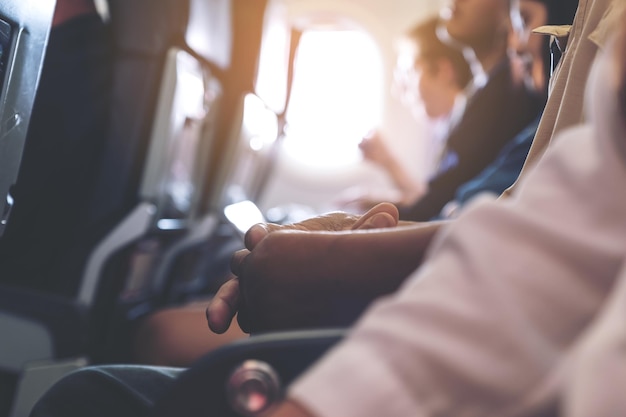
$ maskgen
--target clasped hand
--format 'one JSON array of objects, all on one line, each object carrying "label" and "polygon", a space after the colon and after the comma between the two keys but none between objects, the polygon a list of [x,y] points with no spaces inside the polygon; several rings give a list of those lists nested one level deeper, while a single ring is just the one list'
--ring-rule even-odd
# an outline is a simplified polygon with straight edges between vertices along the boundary
[{"label": "clasped hand", "polygon": [[398,212],[395,206],[389,203],[381,203],[361,216],[344,213],[331,213],[291,225],[259,224],[252,227],[245,235],[245,248],[232,256],[231,267],[234,276],[222,285],[207,307],[206,312],[209,328],[216,333],[226,332],[236,314],[241,328],[247,332],[290,329],[344,324],[338,314],[345,307],[340,300],[344,295],[340,283],[333,279],[337,271],[345,270],[345,265],[337,265],[332,256],[334,237],[354,231],[394,227],[398,225]]}]

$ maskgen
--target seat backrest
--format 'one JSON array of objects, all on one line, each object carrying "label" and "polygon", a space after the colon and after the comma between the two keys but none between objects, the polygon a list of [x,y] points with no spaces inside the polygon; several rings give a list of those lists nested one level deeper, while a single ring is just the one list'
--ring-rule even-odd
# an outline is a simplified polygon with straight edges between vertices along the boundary
[{"label": "seat backrest", "polygon": [[0,3],[0,237],[3,234],[9,219],[14,200],[11,190],[17,179],[33,104],[43,62],[45,48],[49,34],[55,4],[54,0],[42,2],[34,0],[8,0]]},{"label": "seat backrest", "polygon": [[[107,125],[90,132],[82,131],[77,141],[68,141],[64,135],[49,134],[61,142],[47,141],[45,135],[39,135],[40,143],[54,151],[55,158],[47,166],[57,168],[70,183],[46,180],[50,173],[31,164],[31,171],[50,197],[41,198],[37,218],[23,215],[21,224],[28,226],[28,233],[21,233],[25,249],[34,241],[37,250],[13,250],[21,259],[17,266],[38,263],[32,274],[19,267],[12,270],[22,275],[9,284],[2,275],[3,286],[0,290],[0,329],[6,337],[0,349],[16,355],[0,355],[2,370],[15,374],[34,360],[53,360],[81,356],[94,360],[112,360],[107,339],[114,319],[114,307],[122,289],[130,289],[123,296],[129,297],[145,263],[144,254],[155,257],[182,232],[197,211],[193,189],[202,187],[204,160],[209,159],[213,132],[211,121],[216,120],[223,84],[219,77],[229,64],[231,36],[229,21],[232,0],[109,0],[110,20],[103,35],[108,48],[101,65],[108,76],[98,87],[101,93],[85,96],[106,102],[97,114]],[[41,0],[8,2],[23,5],[28,14],[39,13]],[[73,126],[89,125],[91,120],[70,117],[63,122]],[[64,216],[62,223],[45,211],[48,206]],[[160,220],[169,220],[177,226],[168,231]],[[85,99],[71,105],[89,106],[93,100]],[[57,66],[61,71],[72,64],[61,60]],[[21,288],[22,277],[32,282],[27,289]],[[70,83],[68,92],[81,93]],[[72,198],[52,198],[61,193]],[[45,236],[46,244],[39,244],[41,235]],[[38,262],[44,256],[51,264]],[[190,170],[179,169],[191,162]],[[131,289],[126,284],[131,273]],[[73,36],[64,46],[78,39]],[[43,157],[41,152],[32,155]]]},{"label": "seat backrest", "polygon": [[276,155],[276,145],[280,132],[278,116],[284,109],[287,94],[290,31],[285,10],[277,1],[237,1],[234,8],[233,68],[225,76],[227,90],[219,130],[217,147],[212,156],[218,159],[211,162],[206,186],[202,194],[203,216],[186,238],[182,240],[164,255],[153,282],[161,288],[166,303],[179,303],[190,297],[212,292],[228,272],[228,261],[232,252],[242,247],[241,235],[251,225],[265,220],[256,204],[264,188],[266,174]]},{"label": "seat backrest", "polygon": [[[15,200],[14,187],[18,177],[36,93],[39,83],[56,1],[52,0],[8,0],[0,2],[0,249],[4,243],[3,234],[11,221],[10,217]],[[0,415],[8,415],[12,398],[11,380],[7,380],[4,375],[0,375]],[[0,345],[0,369],[4,369],[14,359],[12,350],[4,340]],[[4,315],[0,314],[0,328],[6,321]],[[7,272],[0,262],[0,277]],[[4,334],[3,340],[11,336]]]},{"label": "seat backrest", "polygon": [[[228,20],[231,0],[164,0],[156,2],[148,0],[110,0],[111,23],[114,40],[114,76],[110,122],[107,143],[100,165],[100,172],[89,209],[90,217],[87,221],[99,239],[127,215],[145,195],[141,192],[146,166],[150,161],[155,116],[158,112],[159,87],[166,71],[168,55],[173,47],[190,51],[218,71],[230,61],[230,31],[222,23],[211,25],[216,21]],[[203,51],[197,52],[187,44],[190,36],[194,45]],[[220,45],[215,51],[213,45]]]},{"label": "seat backrest", "polygon": [[[264,186],[265,173],[273,162],[275,154],[275,145],[280,134],[279,115],[284,111],[287,100],[290,32],[285,5],[280,2],[268,0],[262,10],[262,19],[257,19],[255,27],[259,30],[257,37],[260,41],[256,55],[255,74],[250,74],[252,83],[243,90],[238,103],[233,112],[233,121],[228,143],[220,154],[222,162],[212,180],[211,188],[204,198],[207,205],[220,213],[227,206],[247,201],[255,203],[260,199]],[[261,220],[256,210],[251,210],[252,219]],[[247,205],[239,206],[245,213]],[[238,209],[229,211],[235,213],[242,212]],[[243,221],[242,228],[249,222]]]},{"label": "seat backrest", "polygon": [[154,203],[156,210],[153,226],[164,231],[183,227],[197,215],[198,199],[198,189],[204,178],[204,172],[211,149],[222,91],[221,83],[201,62],[180,48],[172,48],[168,53],[161,84],[158,103],[153,123],[151,138],[139,191],[139,200]]},{"label": "seat backrest", "polygon": [[[165,204],[164,171],[168,170],[167,147],[180,142],[169,138],[176,128],[167,115],[161,124],[157,123],[164,113],[172,109],[172,103],[165,103],[163,94],[179,94],[173,85],[181,85],[193,79],[189,74],[193,65],[207,69],[210,76],[199,75],[201,84],[216,84],[210,80],[230,62],[230,30],[227,22],[230,15],[230,0],[109,0],[111,38],[112,36],[110,106],[106,134],[87,180],[90,184],[83,197],[84,209],[75,223],[79,225],[71,241],[60,256],[59,266],[54,277],[52,291],[65,296],[85,298],[85,286],[97,289],[97,284],[84,283],[85,274],[95,269],[92,260],[104,252],[110,255],[155,226],[152,216],[135,216],[137,208],[146,204],[155,204],[159,207]],[[115,232],[122,224],[134,226],[133,231],[121,237]],[[176,103],[180,111],[188,110]],[[161,128],[170,130],[155,134]],[[176,54],[180,58],[172,59],[172,54]],[[213,110],[205,115],[213,117]],[[149,223],[142,227],[141,220]],[[206,104],[196,100],[198,106]],[[167,77],[177,78],[166,82]],[[206,100],[218,100],[214,96]],[[188,134],[178,137],[183,140]],[[196,51],[190,44],[201,50]]]},{"label": "seat backrest", "polygon": [[[18,311],[2,303],[0,308],[9,314],[35,320],[47,330],[54,355],[85,354],[85,342],[73,343],[71,349],[61,349],[64,340],[85,341],[85,330],[97,332],[104,329],[106,322],[96,320],[111,314],[110,303],[119,293],[127,276],[142,260],[133,263],[132,244],[144,238],[159,245],[168,245],[179,230],[161,230],[159,220],[171,220],[183,224],[196,213],[194,195],[188,187],[201,188],[202,170],[211,148],[208,143],[213,135],[210,121],[215,120],[221,93],[220,73],[230,61],[231,32],[229,24],[231,0],[109,0],[110,15],[106,43],[113,41],[110,53],[102,64],[110,75],[105,84],[106,106],[102,113],[107,124],[95,144],[91,135],[82,134],[79,141],[68,143],[65,137],[56,138],[64,145],[55,147],[53,166],[61,166],[65,177],[77,181],[81,187],[72,192],[73,183],[40,181],[47,184],[46,195],[68,194],[72,199],[43,199],[37,219],[24,214],[21,224],[28,226],[28,232],[20,235],[26,249],[30,249],[32,241],[37,250],[13,250],[21,259],[11,271],[17,274],[3,274],[4,295],[28,280],[27,291],[42,302],[48,297],[66,319],[60,319],[51,312],[47,318],[32,314],[32,303],[23,301]],[[72,321],[77,313],[86,325],[69,326],[71,335],[61,335],[54,330],[60,321]],[[58,222],[45,212],[46,203],[63,216],[63,222]],[[31,170],[39,180],[50,174],[31,165]],[[70,119],[66,123],[73,125],[89,124],[90,120]],[[178,169],[193,159],[191,170]],[[20,294],[20,300],[29,300],[30,294]],[[35,268],[20,268],[30,263],[37,264]],[[192,11],[198,14],[190,25]],[[83,164],[83,153],[91,155]],[[221,42],[226,45],[219,48],[211,47]],[[40,244],[40,232],[47,244]],[[40,258],[47,258],[51,263],[39,262]],[[14,280],[7,279],[7,275],[17,275]],[[195,40],[187,42],[191,32]],[[68,218],[67,211],[77,214]],[[209,21],[219,22],[214,28]],[[86,100],[78,106],[91,104]],[[80,211],[73,204],[80,203]]]},{"label": "seat backrest", "polygon": [[188,234],[173,245],[159,258],[160,262],[149,278],[154,292],[159,293],[163,304],[174,304],[214,291],[215,286],[228,274],[228,261],[233,252],[243,247],[241,237],[250,226],[265,220],[263,215],[255,203],[255,196],[259,190],[259,173],[272,155],[278,132],[277,116],[256,94],[248,93],[242,99],[239,107],[230,120],[233,124],[229,139],[221,149],[219,168],[214,170],[210,179],[211,187],[208,193],[200,196],[208,208],[189,230]]},{"label": "seat backrest", "polygon": [[[92,215],[87,228],[97,234],[94,245],[82,254],[86,259],[78,287],[78,302],[90,309],[93,328],[98,330],[91,335],[94,356],[107,360],[114,348],[108,345],[111,339],[105,330],[123,321],[127,310],[150,308],[155,289],[151,282],[153,272],[165,251],[188,232],[200,214],[199,190],[204,186],[222,113],[225,89],[224,75],[230,65],[232,0],[149,1],[141,0],[116,0],[111,2],[111,21],[119,39],[117,43],[114,94],[110,136],[91,210]],[[155,19],[146,27],[133,24],[135,18],[143,20],[141,13],[144,9],[149,11],[149,17]],[[85,236],[87,242],[94,236]],[[118,32],[117,25],[124,26]]]},{"label": "seat backrest", "polygon": [[[222,210],[213,203],[212,196],[221,195],[224,172],[232,167],[235,149],[239,143],[238,136],[242,114],[242,101],[245,94],[252,89],[258,58],[266,0],[238,0],[230,3],[228,13],[220,7],[224,14],[217,24],[221,31],[224,27],[224,21],[230,20],[231,37],[227,38],[232,50],[228,60],[214,59],[215,63],[209,68],[221,83],[221,96],[218,107],[218,116],[211,124],[212,147],[197,164],[199,169],[196,175],[204,181],[190,193],[189,182],[177,181],[176,187],[180,202],[187,189],[188,197],[193,199],[193,213],[184,214],[187,234],[184,238],[171,240],[164,246],[150,242],[143,251],[137,244],[134,251],[154,260],[149,262],[151,266],[141,274],[141,279],[131,272],[131,279],[124,286],[145,293],[136,298],[137,302],[148,294],[164,293],[168,291],[167,277],[180,254],[212,235],[216,224],[213,217]],[[141,193],[146,201],[173,201],[172,187],[164,186],[167,180],[156,177],[150,165],[157,167],[159,163],[150,150]],[[180,209],[170,204],[163,215],[157,215],[157,230],[176,229],[181,222]],[[200,39],[197,35],[199,29],[209,27],[209,22],[197,23],[199,12],[205,10],[207,5],[205,0],[189,23],[189,28],[186,32],[187,42],[193,45]],[[202,59],[207,59],[206,46],[198,49]],[[188,268],[193,269],[194,260]],[[161,148],[155,154],[162,154]],[[143,310],[157,307],[153,305]],[[133,281],[140,284],[131,285]],[[189,173],[180,172],[184,176]],[[161,300],[169,299],[164,296]],[[226,67],[220,66],[227,63]]]},{"label": "seat backrest", "polygon": [[226,156],[230,161],[223,173],[222,182],[216,189],[222,192],[215,197],[217,204],[221,206],[227,219],[233,224],[240,233],[245,233],[249,227],[265,220],[256,205],[261,193],[260,174],[270,162],[278,136],[278,122],[277,115],[257,96],[253,94],[247,94],[243,102],[243,115],[237,141],[237,146],[233,147],[231,155]]}]

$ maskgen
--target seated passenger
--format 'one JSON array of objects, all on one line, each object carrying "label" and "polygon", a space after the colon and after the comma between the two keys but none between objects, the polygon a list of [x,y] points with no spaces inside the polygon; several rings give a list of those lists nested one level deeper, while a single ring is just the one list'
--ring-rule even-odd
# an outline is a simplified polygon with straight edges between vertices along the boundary
[{"label": "seated passenger", "polygon": [[[545,36],[531,33],[533,29],[547,24],[554,25],[572,24],[578,0],[571,0],[565,4],[558,4],[554,1],[522,0],[520,4],[520,18],[514,19],[516,23],[510,41],[510,46],[516,53],[509,55],[513,61],[519,61],[521,66],[518,77],[525,77],[527,83],[540,93],[545,93],[546,82],[551,72],[550,49]],[[445,205],[438,217],[444,218],[454,216],[462,206],[474,196],[483,192],[488,192],[499,195],[516,180],[523,165],[535,134],[540,118],[537,117],[503,147],[496,158],[478,175],[459,187],[455,193],[455,198]],[[393,178],[399,178],[395,182],[406,196],[411,184],[410,176],[401,169],[401,164],[393,158],[390,151],[382,147],[383,144],[379,137],[374,137],[371,145],[378,145],[373,149],[382,157],[380,161]],[[423,187],[413,186],[413,190],[423,190]],[[408,199],[404,198],[399,205],[405,205]],[[417,196],[416,191],[408,195]]]},{"label": "seated passenger", "polygon": [[458,188],[455,194],[455,198],[446,204],[438,217],[442,219],[457,217],[460,211],[472,198],[485,193],[499,195],[509,187],[510,187],[517,178],[523,166],[537,130],[540,119],[539,117],[511,140],[503,149],[494,161],[490,164],[478,175]]},{"label": "seated passenger", "polygon": [[[472,79],[472,73],[469,65],[460,49],[442,42],[437,35],[439,19],[435,17],[415,26],[401,39],[397,69],[394,74],[396,87],[404,104],[408,106],[414,114],[427,116],[429,126],[425,130],[425,137],[427,152],[429,156],[426,162],[429,167],[428,172],[434,173],[450,130],[458,121],[464,111],[466,99],[464,91]],[[381,133],[374,131],[362,140],[359,146],[365,159],[379,165],[390,177],[398,191],[399,196],[394,199],[383,199],[401,205],[409,205],[426,192],[425,185],[413,178],[387,145]],[[356,205],[358,210],[367,210],[382,201],[376,197],[366,195],[345,199],[348,207]]]},{"label": "seated passenger", "polygon": [[[365,141],[363,145],[375,148],[364,155],[373,158],[389,172],[401,191],[401,198],[395,201],[399,206],[402,220],[426,221],[436,217],[447,202],[453,199],[458,187],[478,174],[501,153],[508,143],[538,116],[543,106],[544,91],[531,88],[524,67],[519,73],[512,61],[518,61],[507,54],[511,29],[502,25],[506,19],[501,13],[503,9],[481,10],[479,5],[455,5],[459,9],[467,9],[478,13],[452,12],[446,25],[452,37],[448,42],[461,43],[470,47],[478,62],[474,62],[474,67],[479,67],[475,82],[468,87],[469,100],[454,110],[455,116],[437,141],[441,148],[437,152],[437,164],[426,185],[416,184],[389,151],[381,146],[382,140],[374,135],[373,140]],[[438,89],[427,94],[421,93],[426,109],[433,95],[444,90]],[[508,183],[501,191],[512,183],[517,175],[518,171],[507,179]],[[370,206],[377,200],[369,201],[365,200],[365,205]],[[447,112],[451,111],[453,103],[448,103]],[[420,80],[420,85],[428,85],[424,80]]]},{"label": "seated passenger", "polygon": [[[558,409],[559,394],[566,388],[564,379],[554,378],[570,351],[587,338],[586,330],[604,306],[626,263],[626,195],[614,191],[626,184],[626,101],[626,76],[623,47],[626,43],[626,30],[621,29],[617,44],[609,44],[592,77],[590,124],[561,132],[551,148],[522,180],[509,200],[486,198],[476,202],[438,236],[423,267],[416,271],[395,294],[377,300],[344,341],[291,385],[286,402],[271,417],[342,416],[457,416],[514,415],[539,416],[576,411],[602,417],[607,409],[584,408]],[[38,403],[32,417],[119,416],[144,415],[155,399],[171,385],[176,369],[98,367],[79,371],[61,381]],[[609,5],[609,0],[582,0],[580,5],[589,6],[588,13],[576,17],[583,34],[590,26],[595,28]],[[257,252],[276,232],[259,242],[240,269],[245,288]],[[618,410],[623,409],[623,397],[613,397]],[[574,38],[576,53],[595,49],[581,48]],[[612,5],[626,11],[626,5],[618,0]],[[291,232],[299,240],[308,233]]]},{"label": "seated passenger", "polygon": [[[524,26],[522,31],[516,31],[517,35],[512,39],[512,46],[524,64],[530,66],[526,70],[531,75],[534,88],[541,91],[547,88],[546,81],[552,72],[552,65],[557,63],[550,57],[550,49],[547,41],[548,37],[530,33],[533,29],[546,24],[553,25],[564,25],[571,24],[578,4],[577,0],[557,1],[521,0],[520,5],[520,11],[523,18]],[[476,195],[486,192],[499,195],[510,186],[518,177],[527,155],[539,124],[540,118],[537,118],[522,131],[506,144],[495,160],[490,164],[477,176],[458,188],[454,200],[446,204],[440,215],[441,219],[456,216],[460,208]]]},{"label": "seated passenger", "polygon": [[426,221],[436,217],[447,202],[453,199],[457,188],[480,173],[500,153],[504,146],[536,118],[542,110],[545,96],[529,87],[525,77],[514,71],[508,52],[511,27],[509,16],[509,2],[466,1],[453,3],[445,24],[451,42],[460,43],[470,48],[476,59],[474,66],[480,68],[475,75],[476,90],[469,96],[463,115],[450,131],[436,172],[428,181],[428,191],[412,204],[399,207],[402,220]]}]

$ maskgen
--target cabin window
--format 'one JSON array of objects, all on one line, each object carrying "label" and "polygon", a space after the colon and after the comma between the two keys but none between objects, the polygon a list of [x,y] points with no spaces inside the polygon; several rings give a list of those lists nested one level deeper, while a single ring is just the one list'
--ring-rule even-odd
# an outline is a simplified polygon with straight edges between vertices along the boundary
[{"label": "cabin window", "polygon": [[296,59],[291,101],[287,113],[287,126],[284,141],[285,154],[299,163],[320,168],[338,168],[360,162],[361,156],[358,145],[363,136],[380,122],[382,97],[384,91],[381,58],[377,45],[367,33],[357,30],[307,30],[302,36]]}]

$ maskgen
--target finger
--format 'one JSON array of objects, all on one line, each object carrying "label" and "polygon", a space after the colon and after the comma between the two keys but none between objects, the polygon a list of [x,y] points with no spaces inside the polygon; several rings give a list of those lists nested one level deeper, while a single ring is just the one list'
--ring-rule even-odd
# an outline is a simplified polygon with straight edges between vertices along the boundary
[{"label": "finger", "polygon": [[250,251],[246,249],[241,250],[237,251],[232,255],[230,265],[231,272],[236,276],[241,276],[241,265],[244,260],[250,253]]},{"label": "finger", "polygon": [[246,248],[250,250],[255,249],[253,248],[274,229],[273,225],[265,224],[260,223],[253,226],[246,232],[244,240]]},{"label": "finger", "polygon": [[[382,227],[394,227],[397,225],[399,218],[399,213],[397,207],[391,203],[380,203],[365,213],[356,221],[352,227],[352,230],[357,230],[362,228],[366,223],[371,229],[371,221],[380,222],[385,225]],[[390,218],[386,217],[374,220],[373,218],[382,214],[386,214],[392,219],[391,223],[387,223]]]},{"label": "finger", "polygon": [[236,319],[239,326],[245,333],[250,333],[254,330],[253,323],[254,322],[251,317],[251,313],[245,302],[244,298],[242,296],[239,310]]},{"label": "finger", "polygon": [[216,333],[221,334],[228,330],[233,318],[237,312],[240,298],[239,281],[236,277],[222,285],[207,307],[206,312],[206,316],[209,328]]}]

